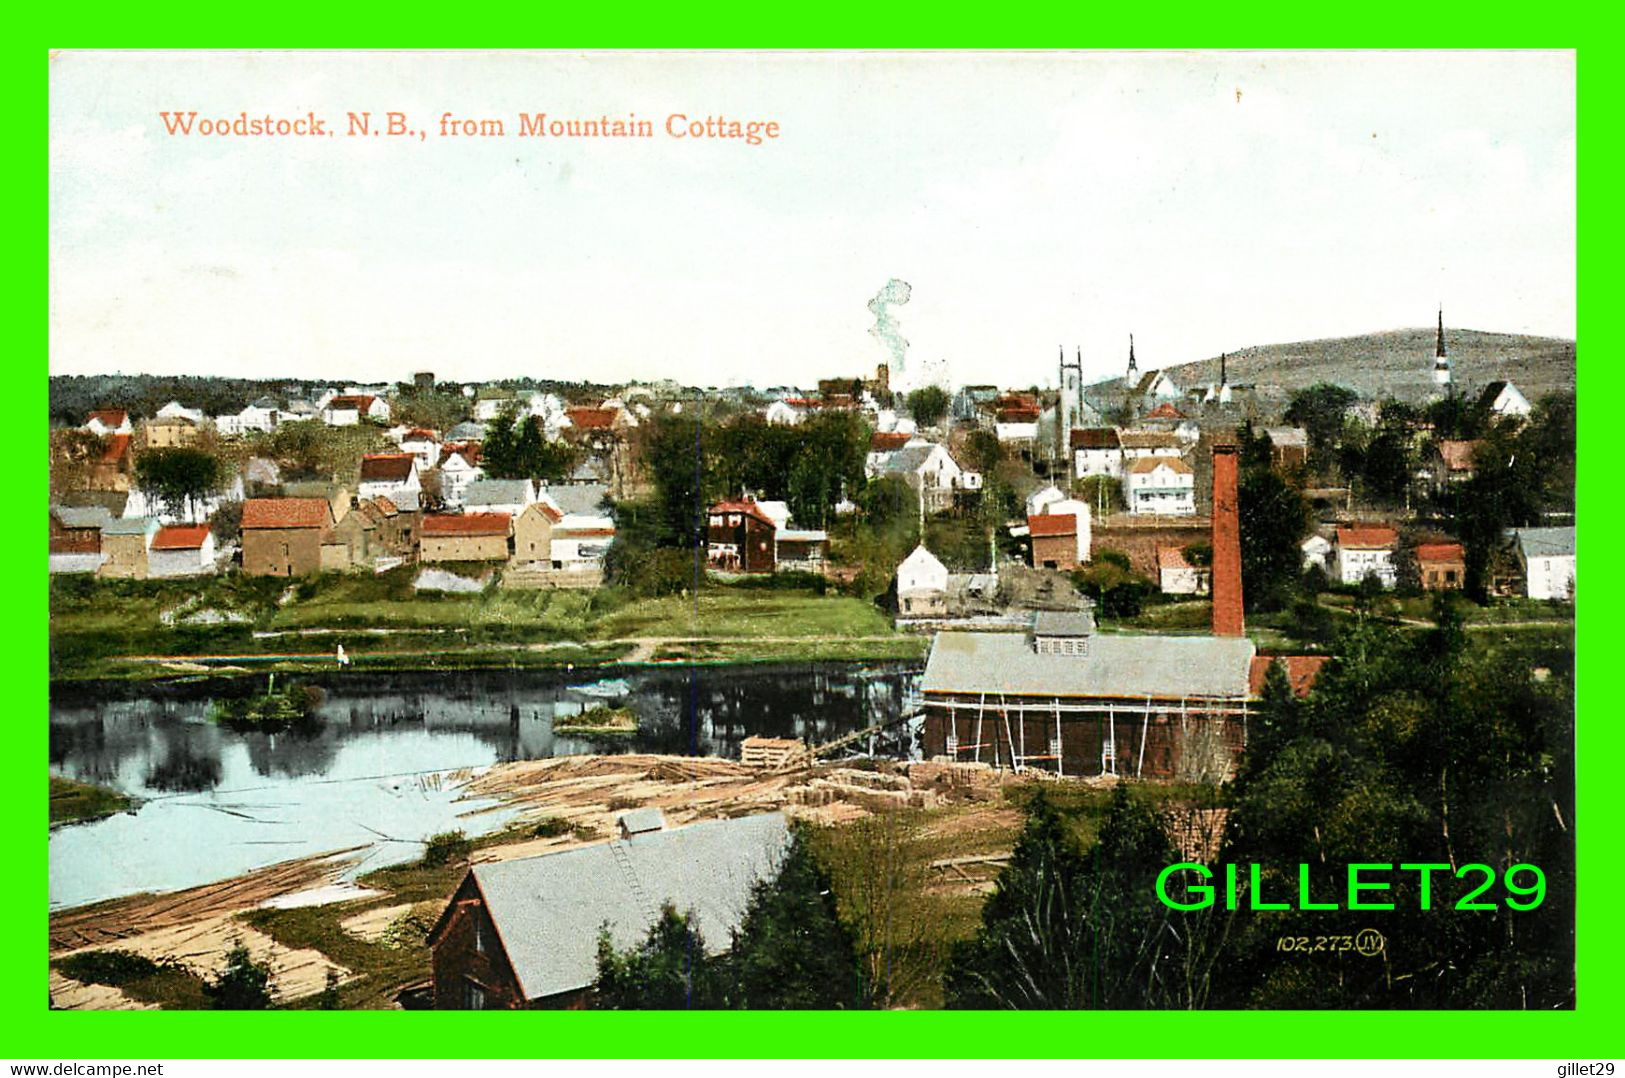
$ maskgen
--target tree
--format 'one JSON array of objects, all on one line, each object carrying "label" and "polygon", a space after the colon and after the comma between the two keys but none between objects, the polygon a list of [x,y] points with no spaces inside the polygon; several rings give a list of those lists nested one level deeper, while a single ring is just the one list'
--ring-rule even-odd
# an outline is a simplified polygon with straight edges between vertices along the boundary
[{"label": "tree", "polygon": [[1127,508],[1121,481],[1114,477],[1103,475],[1085,477],[1074,482],[1074,490],[1076,497],[1091,506],[1097,517],[1101,517]]},{"label": "tree", "polygon": [[481,466],[489,476],[500,478],[512,478],[517,476],[518,433],[515,427],[515,418],[509,410],[499,413],[488,422],[484,438],[480,447]]},{"label": "tree", "polygon": [[705,511],[719,490],[714,475],[706,466],[702,426],[699,420],[687,415],[666,415],[656,420],[644,444],[644,467],[654,490],[655,514],[651,523],[656,543],[663,546],[693,547],[704,542],[703,524]]},{"label": "tree", "polygon": [[1003,447],[994,432],[978,429],[970,433],[965,440],[963,450],[969,469],[981,473],[986,480],[991,480],[1003,458]]},{"label": "tree", "polygon": [[1238,512],[1241,535],[1241,556],[1244,600],[1248,611],[1280,610],[1287,602],[1297,581],[1302,562],[1301,543],[1312,527],[1312,514],[1308,502],[1278,474],[1267,468],[1243,468],[1238,491]]},{"label": "tree", "polygon": [[775,878],[758,882],[726,959],[728,989],[734,1006],[752,1009],[851,1009],[862,1005],[862,987],[851,934],[839,918],[838,905],[829,874],[817,860],[803,831],[797,826]]},{"label": "tree", "polygon": [[270,986],[270,964],[255,961],[247,947],[238,940],[228,952],[223,970],[215,979],[204,982],[203,991],[211,1009],[224,1010],[263,1010],[272,1007],[274,993]]},{"label": "tree", "polygon": [[1323,469],[1331,459],[1332,451],[1343,432],[1347,408],[1359,398],[1353,390],[1327,383],[1320,383],[1295,393],[1284,415],[1287,421],[1304,428],[1308,435],[1315,467]]},{"label": "tree", "polygon": [[1116,786],[1096,846],[1084,855],[1062,816],[1041,789],[1030,800],[1023,834],[984,908],[977,936],[956,946],[943,983],[949,1007],[1041,1009],[1166,1007],[1190,1000],[1174,912],[1155,897],[1154,880],[1163,868],[1178,861],[1159,816],[1129,794],[1128,783]]},{"label": "tree", "polygon": [[947,393],[941,386],[930,385],[911,391],[907,397],[907,406],[910,414],[919,426],[924,427],[934,426],[942,420],[947,412],[950,401]]},{"label": "tree", "polygon": [[239,500],[229,500],[218,505],[209,522],[211,532],[219,543],[235,542],[240,536],[243,502]]},{"label": "tree", "polygon": [[108,439],[89,431],[73,427],[52,431],[50,435],[50,488],[55,493],[82,489],[87,487],[91,466],[107,452]]},{"label": "tree", "polygon": [[700,1009],[718,1006],[723,996],[714,965],[706,956],[706,945],[693,913],[680,913],[667,901],[643,940],[625,952],[616,951],[607,923],[601,930],[597,947],[598,976],[595,985],[598,1006],[605,1009]]},{"label": "tree", "polygon": [[151,503],[161,506],[166,513],[178,516],[188,515],[194,503],[201,501],[220,487],[223,477],[223,470],[218,458],[203,450],[187,447],[173,447],[146,450],[136,458],[136,481],[138,487]]}]

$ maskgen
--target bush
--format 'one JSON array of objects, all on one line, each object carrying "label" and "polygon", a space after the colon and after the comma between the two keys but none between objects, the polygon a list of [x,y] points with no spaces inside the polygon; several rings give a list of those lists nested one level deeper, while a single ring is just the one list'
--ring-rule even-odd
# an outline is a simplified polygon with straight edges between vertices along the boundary
[{"label": "bush", "polygon": [[569,821],[558,817],[546,817],[535,824],[532,829],[532,836],[539,838],[548,838],[561,836],[572,832],[573,826]]},{"label": "bush", "polygon": [[255,961],[246,946],[238,943],[228,953],[225,967],[217,978],[206,983],[203,990],[211,1008],[221,1010],[266,1010],[273,1004],[273,994],[269,984],[271,972],[269,964]]},{"label": "bush", "polygon": [[58,969],[67,976],[83,983],[121,987],[163,971],[166,965],[132,952],[119,950],[85,952],[67,956],[56,963]]},{"label": "bush", "polygon": [[473,850],[473,843],[462,830],[438,833],[427,839],[420,864],[424,867],[438,867],[457,861],[465,860]]}]

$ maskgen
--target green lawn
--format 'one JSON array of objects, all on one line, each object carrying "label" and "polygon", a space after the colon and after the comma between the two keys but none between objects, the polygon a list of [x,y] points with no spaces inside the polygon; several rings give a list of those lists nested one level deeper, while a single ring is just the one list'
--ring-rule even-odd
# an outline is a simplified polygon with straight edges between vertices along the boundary
[{"label": "green lawn", "polygon": [[109,788],[51,775],[49,781],[49,820],[51,824],[96,819],[122,811],[131,806],[131,801],[127,796]]}]

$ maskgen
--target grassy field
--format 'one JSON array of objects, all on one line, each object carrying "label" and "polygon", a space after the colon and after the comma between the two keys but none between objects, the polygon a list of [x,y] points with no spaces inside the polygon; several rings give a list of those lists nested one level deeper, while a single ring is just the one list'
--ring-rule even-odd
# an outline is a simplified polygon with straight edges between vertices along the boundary
[{"label": "grassy field", "polygon": [[133,803],[127,796],[109,788],[51,775],[49,781],[49,820],[51,825],[101,818],[125,810]]},{"label": "grassy field", "polygon": [[[922,640],[896,635],[884,613],[860,599],[799,589],[708,585],[695,596],[635,599],[613,589],[595,591],[487,589],[469,594],[415,593],[411,567],[380,575],[326,574],[296,582],[250,578],[239,574],[188,581],[108,581],[56,578],[50,591],[51,675],[57,679],[157,677],[189,672],[129,659],[134,656],[250,656],[252,670],[328,668],[341,642],[355,665],[375,668],[580,665],[624,660],[635,650],[630,640],[647,639],[655,651],[638,659],[704,658],[714,661],[916,658],[924,652]],[[686,643],[697,637],[715,644],[700,648]]]}]

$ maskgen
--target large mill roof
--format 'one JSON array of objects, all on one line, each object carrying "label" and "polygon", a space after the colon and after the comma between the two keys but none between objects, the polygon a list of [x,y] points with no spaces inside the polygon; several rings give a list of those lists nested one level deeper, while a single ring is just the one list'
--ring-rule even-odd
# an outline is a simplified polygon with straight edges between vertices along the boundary
[{"label": "large mill roof", "polygon": [[939,632],[935,639],[921,685],[925,692],[1028,696],[1098,697],[1175,699],[1206,696],[1244,697],[1248,692],[1249,667],[1256,650],[1250,639],[1203,636],[1180,637],[1131,634],[1097,634],[1090,637],[1086,656],[1036,652],[1026,634],[993,632]]}]

